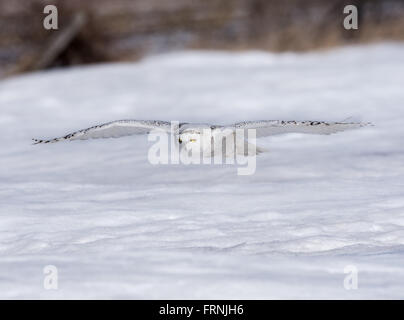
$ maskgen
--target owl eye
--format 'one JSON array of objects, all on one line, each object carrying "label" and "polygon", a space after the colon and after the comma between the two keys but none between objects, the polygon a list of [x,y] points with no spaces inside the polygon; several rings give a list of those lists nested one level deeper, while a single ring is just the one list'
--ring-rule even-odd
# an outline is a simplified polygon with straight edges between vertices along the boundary
[{"label": "owl eye", "polygon": [[192,142],[196,142],[196,139],[191,139],[188,141]]}]

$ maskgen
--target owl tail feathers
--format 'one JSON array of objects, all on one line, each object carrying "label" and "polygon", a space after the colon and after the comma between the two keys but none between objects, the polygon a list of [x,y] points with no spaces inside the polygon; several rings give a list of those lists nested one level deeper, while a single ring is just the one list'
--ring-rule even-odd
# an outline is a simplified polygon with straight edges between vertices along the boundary
[{"label": "owl tail feathers", "polygon": [[249,141],[244,141],[244,148],[239,144],[236,145],[237,154],[247,156],[253,156],[266,152],[268,152],[268,149],[260,147],[252,143],[247,142]]}]

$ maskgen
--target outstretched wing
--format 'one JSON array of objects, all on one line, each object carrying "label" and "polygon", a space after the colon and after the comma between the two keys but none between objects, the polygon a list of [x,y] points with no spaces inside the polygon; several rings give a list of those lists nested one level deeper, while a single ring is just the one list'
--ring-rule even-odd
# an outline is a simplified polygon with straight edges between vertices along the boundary
[{"label": "outstretched wing", "polygon": [[171,128],[170,122],[154,120],[120,120],[98,125],[71,133],[65,136],[48,140],[33,139],[34,144],[47,143],[52,143],[65,140],[80,140],[104,138],[116,138],[124,136],[142,134],[146,134],[153,130],[158,130],[160,129],[167,132],[170,132]]},{"label": "outstretched wing", "polygon": [[256,137],[263,137],[273,135],[288,133],[324,134],[325,135],[347,130],[363,127],[371,125],[370,123],[356,123],[334,122],[306,121],[293,121],[271,120],[263,120],[261,121],[252,121],[240,122],[233,125],[237,129],[256,129]]}]

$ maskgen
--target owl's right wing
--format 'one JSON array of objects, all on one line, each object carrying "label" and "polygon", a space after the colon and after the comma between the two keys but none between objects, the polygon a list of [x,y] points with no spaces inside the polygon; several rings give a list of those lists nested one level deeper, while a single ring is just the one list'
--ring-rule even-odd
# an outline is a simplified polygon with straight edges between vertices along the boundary
[{"label": "owl's right wing", "polygon": [[170,122],[155,120],[119,120],[95,126],[68,134],[62,137],[47,140],[33,139],[34,144],[53,143],[66,140],[80,140],[104,138],[115,138],[132,135],[146,134],[154,130],[162,130],[166,132],[171,132],[171,126]]}]

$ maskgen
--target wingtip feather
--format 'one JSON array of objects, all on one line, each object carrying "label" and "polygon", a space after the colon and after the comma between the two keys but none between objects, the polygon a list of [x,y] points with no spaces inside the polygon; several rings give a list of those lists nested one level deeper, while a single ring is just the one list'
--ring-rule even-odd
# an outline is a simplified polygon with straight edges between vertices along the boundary
[{"label": "wingtip feather", "polygon": [[36,145],[41,143],[44,141],[42,140],[33,138],[33,139],[31,140],[35,142],[31,144],[33,145]]}]

